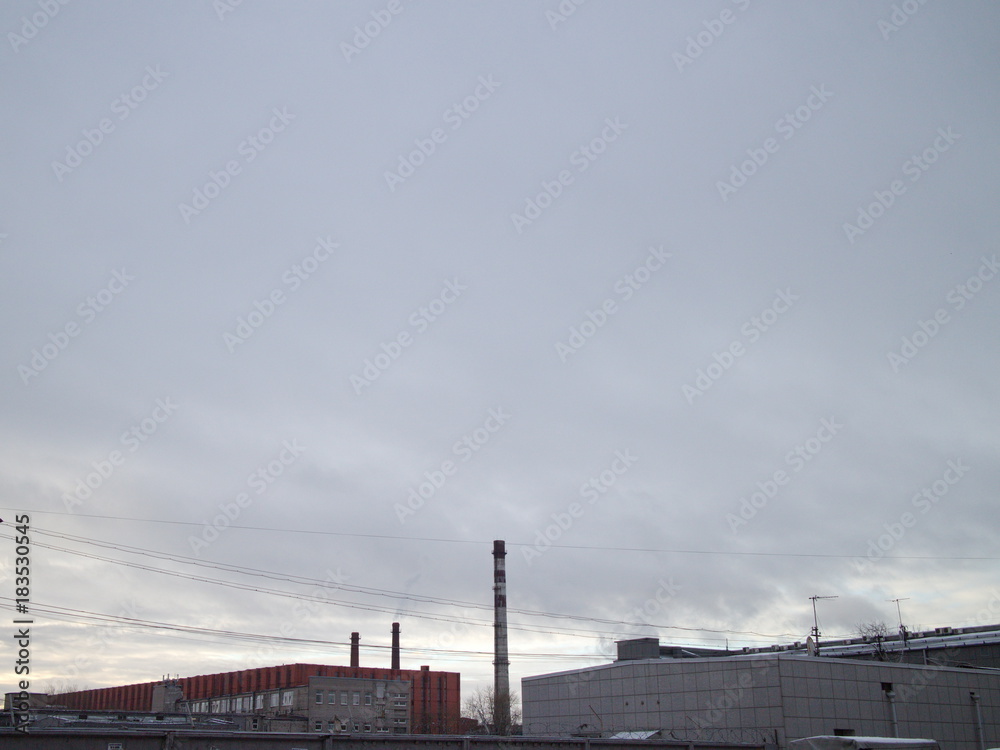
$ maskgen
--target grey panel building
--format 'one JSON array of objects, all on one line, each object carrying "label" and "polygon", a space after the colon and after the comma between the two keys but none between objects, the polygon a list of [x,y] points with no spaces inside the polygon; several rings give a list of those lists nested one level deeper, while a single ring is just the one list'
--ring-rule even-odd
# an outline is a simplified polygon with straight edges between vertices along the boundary
[{"label": "grey panel building", "polygon": [[522,679],[524,734],[529,735],[578,735],[607,736],[619,731],[660,730],[661,736],[693,741],[772,743],[784,748],[789,740],[818,735],[926,737],[938,740],[946,750],[979,750],[1000,745],[1000,670],[815,656],[789,651],[663,659],[656,638],[619,642],[619,660],[606,665]]}]

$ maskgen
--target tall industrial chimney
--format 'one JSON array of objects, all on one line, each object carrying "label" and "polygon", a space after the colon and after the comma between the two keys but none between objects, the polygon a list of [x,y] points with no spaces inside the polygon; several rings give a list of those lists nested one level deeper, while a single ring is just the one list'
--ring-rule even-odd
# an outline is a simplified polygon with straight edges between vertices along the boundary
[{"label": "tall industrial chimney", "polygon": [[494,608],[495,612],[494,623],[495,646],[494,703],[494,731],[498,734],[510,734],[510,723],[509,676],[506,581],[505,568],[505,541],[496,539],[493,544],[494,570]]},{"label": "tall industrial chimney", "polygon": [[391,669],[396,670],[400,670],[400,624],[395,621],[392,625]]},{"label": "tall industrial chimney", "polygon": [[360,634],[357,632],[352,632],[351,637],[350,664],[351,667],[359,667],[359,650]]}]

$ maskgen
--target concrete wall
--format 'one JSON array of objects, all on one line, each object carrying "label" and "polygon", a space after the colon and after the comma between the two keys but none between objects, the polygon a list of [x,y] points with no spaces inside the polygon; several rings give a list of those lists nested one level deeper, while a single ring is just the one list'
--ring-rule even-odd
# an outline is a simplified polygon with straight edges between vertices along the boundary
[{"label": "concrete wall", "polygon": [[628,661],[582,670],[522,680],[524,734],[565,736],[577,732],[601,732],[605,734],[629,730],[665,729],[674,731],[678,738],[705,738],[729,741],[775,742],[774,729],[782,725],[780,681],[776,658],[758,658],[740,660],[707,658],[701,659]]},{"label": "concrete wall", "polygon": [[615,663],[593,668],[523,679],[522,694],[525,733],[564,736],[581,731],[615,731],[660,729],[679,739],[761,742],[772,741],[784,747],[787,740],[848,730],[857,735],[892,736],[891,707],[882,683],[892,683],[900,736],[927,737],[939,740],[945,750],[979,750],[971,692],[979,694],[987,747],[1000,746],[1000,672],[791,655],[757,656],[740,658],[661,659]]},{"label": "concrete wall", "polygon": [[519,737],[466,737],[445,735],[365,738],[299,734],[277,734],[269,735],[214,732],[176,732],[128,733],[55,731],[26,735],[7,730],[0,730],[0,747],[21,750],[107,750],[109,743],[122,743],[123,750],[161,750],[182,748],[188,750],[288,750],[293,747],[307,750],[765,750],[761,747],[706,744],[669,743],[654,741],[572,740]]},{"label": "concrete wall", "polygon": [[974,691],[979,695],[987,748],[995,746],[1000,737],[1000,673],[918,665],[850,661],[842,659],[812,659],[801,657],[781,660],[782,684],[786,732],[790,739],[818,734],[832,734],[834,729],[855,729],[858,735],[892,735],[892,708],[882,683],[891,684],[900,736],[936,738],[947,750],[978,750],[974,707],[969,694]]}]

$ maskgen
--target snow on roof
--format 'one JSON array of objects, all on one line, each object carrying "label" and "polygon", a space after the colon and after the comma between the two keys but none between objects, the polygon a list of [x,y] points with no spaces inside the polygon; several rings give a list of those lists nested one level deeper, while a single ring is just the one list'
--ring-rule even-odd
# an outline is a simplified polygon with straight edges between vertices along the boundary
[{"label": "snow on roof", "polygon": [[940,747],[934,739],[851,736],[815,736],[789,741],[788,746],[790,750],[864,750],[882,748],[890,748],[897,750],[904,748],[911,748],[923,750],[936,750]]}]

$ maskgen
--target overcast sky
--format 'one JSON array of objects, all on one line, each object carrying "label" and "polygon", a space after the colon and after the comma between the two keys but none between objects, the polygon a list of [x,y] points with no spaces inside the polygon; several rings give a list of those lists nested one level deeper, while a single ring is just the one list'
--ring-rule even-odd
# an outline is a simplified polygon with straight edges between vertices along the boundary
[{"label": "overcast sky", "polygon": [[[804,640],[813,625],[811,596],[837,596],[817,603],[824,636],[851,635],[859,621],[878,619],[915,628],[1000,623],[995,489],[1000,483],[998,174],[1000,170],[1000,6],[989,2],[702,2],[262,2],[98,3],[16,0],[2,5],[0,224],[2,568],[5,607],[15,595],[15,516],[30,515],[31,688],[110,685],[292,662],[347,664],[349,633],[361,632],[363,665],[387,666],[390,622],[402,622],[403,666],[461,671],[464,693],[492,682],[492,539],[508,541],[511,679],[607,661],[615,638],[653,635],[668,643],[743,646]],[[93,615],[177,626],[185,630],[96,624]],[[253,643],[214,630],[321,641]]]}]

